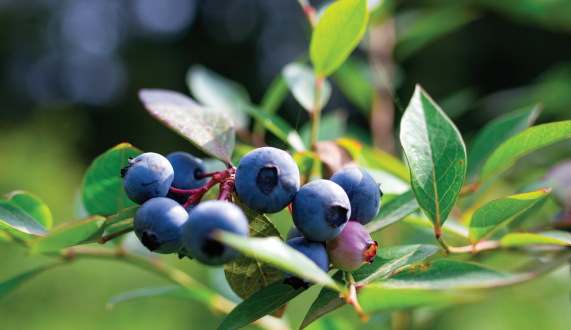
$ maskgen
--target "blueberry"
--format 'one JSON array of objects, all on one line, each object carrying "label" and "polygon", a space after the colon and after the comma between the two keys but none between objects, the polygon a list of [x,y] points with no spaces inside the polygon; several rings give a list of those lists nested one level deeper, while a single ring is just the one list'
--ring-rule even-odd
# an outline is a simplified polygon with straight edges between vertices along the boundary
[{"label": "blueberry", "polygon": [[[320,243],[312,241],[302,237],[298,237],[287,241],[286,244],[302,253],[310,259],[321,269],[325,272],[328,272],[329,268],[329,258],[325,247]],[[308,281],[301,279],[294,274],[282,272],[282,275],[285,277],[284,284],[291,284],[296,291],[300,287],[308,288]]]},{"label": "blueberry", "polygon": [[129,199],[138,204],[142,204],[152,198],[159,197],[165,197],[169,191],[174,175],[173,168],[168,160],[160,154],[152,153],[145,153],[135,158],[129,158],[129,165],[121,170],[121,177],[123,178],[124,188]]},{"label": "blueberry", "polygon": [[292,215],[295,226],[301,233],[307,239],[319,242],[324,242],[334,238],[341,232],[349,219],[351,214],[351,206],[346,193],[338,184],[328,180],[315,180],[304,185],[298,192],[294,198],[292,204]]},{"label": "blueberry", "polygon": [[379,186],[368,172],[360,168],[354,167],[348,167],[337,172],[329,179],[342,187],[345,191],[351,203],[351,212],[350,221],[356,221],[364,225],[373,220],[379,212],[381,193]]},{"label": "blueberry", "polygon": [[182,233],[183,226],[187,221],[189,217],[187,211],[178,203],[170,199],[161,197],[151,199],[143,204],[137,211],[134,220],[134,227],[135,233],[141,241],[143,245],[153,252],[167,254],[177,252],[183,248]]},{"label": "blueberry", "polygon": [[294,239],[292,238],[302,237],[302,235],[296,227],[294,224],[289,231],[287,236],[287,240],[289,240]]},{"label": "blueberry", "polygon": [[199,262],[208,265],[216,266],[224,264],[233,260],[239,255],[239,252],[217,241],[211,239],[210,234],[213,230],[218,229],[224,230],[244,237],[248,237],[249,229],[249,223],[243,211],[237,206],[229,202],[223,201],[213,200],[203,202],[194,207],[189,215],[189,220],[183,230],[183,240],[191,255],[195,257]]},{"label": "blueberry", "polygon": [[286,152],[282,150],[270,147],[262,147],[254,150],[246,154],[241,160],[236,170],[235,179],[235,188],[242,201],[251,208],[261,213],[275,213],[283,209],[290,204],[300,185],[300,176],[298,167],[293,158]]},{"label": "blueberry", "polygon": [[373,240],[363,225],[358,222],[353,221],[349,221],[343,230],[338,236],[331,240],[327,241],[327,250],[330,260],[334,267],[343,271],[353,272],[361,267],[365,263],[372,263],[377,251],[377,242]]},{"label": "blueberry", "polygon": [[[201,187],[207,182],[207,178],[200,178],[202,174],[207,172],[206,167],[201,159],[197,158],[186,152],[173,152],[166,157],[171,164],[174,170],[174,177],[171,186],[175,188],[187,190],[196,189]],[[169,193],[169,197],[178,201],[179,203],[184,204],[190,196],[189,194],[183,194]]]}]

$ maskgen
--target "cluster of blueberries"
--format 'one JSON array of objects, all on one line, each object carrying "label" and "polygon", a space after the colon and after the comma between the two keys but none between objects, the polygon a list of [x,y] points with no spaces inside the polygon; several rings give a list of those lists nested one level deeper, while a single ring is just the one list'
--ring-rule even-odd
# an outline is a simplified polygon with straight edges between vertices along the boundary
[{"label": "cluster of blueberries", "polygon": [[[294,160],[287,152],[272,147],[263,147],[251,151],[242,158],[232,177],[237,195],[246,206],[260,213],[277,213],[290,205],[294,225],[288,234],[287,244],[307,256],[327,273],[330,265],[344,271],[355,271],[365,263],[371,263],[376,254],[377,243],[373,241],[364,226],[378,214],[382,194],[378,185],[370,174],[361,168],[353,167],[340,170],[328,180],[321,179],[310,182],[300,188],[300,172]],[[218,228],[247,238],[249,231],[249,222],[241,208],[225,200],[213,200],[191,204],[185,203],[191,195],[173,192],[177,190],[195,190],[205,185],[207,180],[206,168],[201,160],[183,152],[175,152],[165,157],[155,153],[146,153],[129,160],[129,165],[121,171],[127,196],[134,202],[142,205],[135,214],[134,227],[136,235],[150,251],[166,254],[174,253],[196,259],[205,265],[221,265],[235,259],[239,252],[211,238],[212,231]],[[302,286],[307,288],[309,282],[284,272],[285,282],[297,288]]]}]

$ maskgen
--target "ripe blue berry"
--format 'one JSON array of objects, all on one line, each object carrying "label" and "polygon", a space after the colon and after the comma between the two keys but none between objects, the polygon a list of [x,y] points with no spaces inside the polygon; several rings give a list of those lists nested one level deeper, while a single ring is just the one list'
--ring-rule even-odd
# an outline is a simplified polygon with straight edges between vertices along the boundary
[{"label": "ripe blue berry", "polygon": [[134,227],[135,233],[141,241],[143,245],[153,252],[165,254],[173,253],[179,251],[183,247],[182,234],[183,225],[188,221],[188,212],[179,204],[171,199],[160,197],[151,199],[143,204],[137,211],[134,220]]},{"label": "ripe blue berry", "polygon": [[370,174],[366,171],[360,168],[354,167],[345,168],[335,173],[330,179],[342,187],[345,191],[351,203],[351,212],[350,221],[356,221],[364,225],[372,221],[379,212],[380,204],[381,192],[378,185]]},{"label": "ripe blue berry", "polygon": [[292,204],[292,215],[295,226],[301,233],[307,239],[319,242],[324,242],[334,238],[341,232],[349,219],[351,214],[351,206],[348,198],[344,190],[337,184],[328,180],[315,180],[304,185],[298,192],[294,198]]},{"label": "ripe blue berry", "polygon": [[251,208],[261,213],[275,213],[285,208],[292,200],[299,188],[300,184],[300,176],[298,167],[294,160],[287,152],[271,147],[262,147],[254,150],[246,154],[241,160],[236,170],[235,179],[235,186],[237,193],[245,204]]},{"label": "ripe blue berry", "polygon": [[135,158],[129,158],[129,165],[121,170],[121,176],[124,180],[124,188],[127,195],[132,201],[138,204],[142,204],[152,198],[159,197],[165,197],[169,191],[174,175],[173,168],[168,160],[160,154],[152,153],[145,153]]},{"label": "ripe blue berry", "polygon": [[301,232],[297,229],[295,225],[293,225],[289,231],[287,236],[286,240],[289,240],[288,241],[294,238],[301,237],[303,237],[302,236]]},{"label": "ripe blue berry", "polygon": [[354,221],[350,221],[338,236],[331,240],[327,241],[327,250],[330,260],[334,267],[343,271],[352,272],[359,269],[365,263],[372,263],[377,251],[377,242],[372,240],[370,235],[362,224]]},{"label": "ripe blue berry", "polygon": [[195,257],[201,263],[214,266],[221,265],[235,259],[239,254],[239,252],[211,238],[210,235],[213,230],[219,229],[243,236],[248,238],[249,228],[249,223],[243,211],[237,206],[231,203],[224,201],[213,200],[203,202],[194,207],[189,215],[189,220],[183,230],[183,241],[191,255]]},{"label": "ripe blue berry", "polygon": [[[329,258],[325,247],[320,243],[308,240],[303,237],[298,237],[285,242],[291,247],[302,253],[310,259],[320,268],[327,273],[329,269]],[[284,284],[290,284],[296,290],[300,287],[308,288],[308,281],[301,279],[294,274],[282,272],[282,275],[285,277]]]},{"label": "ripe blue berry", "polygon": [[[206,184],[208,178],[201,178],[200,176],[207,171],[205,166],[202,160],[191,155],[185,152],[173,152],[166,157],[171,164],[174,170],[174,177],[171,186],[175,188],[186,190],[196,189]],[[180,194],[169,192],[169,196],[182,204],[184,204],[190,195],[186,194]]]}]

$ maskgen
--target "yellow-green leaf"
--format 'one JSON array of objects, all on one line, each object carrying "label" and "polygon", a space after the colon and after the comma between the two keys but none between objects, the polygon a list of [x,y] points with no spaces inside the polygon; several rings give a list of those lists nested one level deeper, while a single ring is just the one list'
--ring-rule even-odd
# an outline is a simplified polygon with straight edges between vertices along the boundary
[{"label": "yellow-green leaf", "polygon": [[369,12],[367,6],[367,0],[341,0],[332,4],[325,12],[319,21],[313,32],[310,45],[310,58],[317,76],[320,77],[326,77],[336,70],[349,56],[359,42],[366,29],[369,16]]},{"label": "yellow-green leaf", "polygon": [[545,197],[552,189],[542,189],[536,191],[504,197],[485,204],[476,210],[473,214],[470,223],[470,232],[469,237],[471,245],[475,245],[481,240],[490,236],[505,226],[511,221]]},{"label": "yellow-green leaf", "polygon": [[33,242],[30,248],[30,253],[42,253],[58,251],[71,246],[96,242],[101,236],[105,229],[105,218],[100,216],[95,215],[90,217],[69,222],[54,227],[50,235],[41,238]]}]

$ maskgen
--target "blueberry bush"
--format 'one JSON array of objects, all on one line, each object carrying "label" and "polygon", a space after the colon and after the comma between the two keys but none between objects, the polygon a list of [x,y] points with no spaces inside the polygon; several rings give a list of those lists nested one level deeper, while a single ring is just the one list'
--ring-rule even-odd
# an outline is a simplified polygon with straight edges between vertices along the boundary
[{"label": "blueberry bush", "polygon": [[[142,89],[138,96],[148,113],[212,158],[205,161],[181,151],[165,157],[122,142],[94,160],[84,177],[81,194],[87,217],[52,228],[51,212],[38,196],[26,191],[14,191],[0,198],[0,239],[25,246],[31,255],[45,255],[53,259],[0,283],[0,299],[39,273],[84,258],[114,259],[157,274],[175,285],[140,289],[111,299],[111,305],[142,297],[168,297],[188,300],[209,307],[213,312],[228,314],[218,329],[237,329],[250,324],[266,329],[289,329],[288,324],[281,318],[289,302],[316,284],[322,288],[302,322],[301,329],[343,305],[351,305],[364,323],[371,315],[427,307],[437,308],[484,299],[486,290],[532,280],[570,261],[571,235],[559,224],[571,215],[569,164],[562,164],[547,175],[504,197],[482,202],[480,197],[521,158],[535,150],[571,137],[571,120],[533,126],[541,108],[536,105],[510,113],[491,122],[474,137],[469,153],[458,128],[419,85],[404,111],[399,131],[404,160],[348,137],[323,140],[331,128],[321,113],[332,92],[330,77],[338,72],[359,75],[345,67],[366,30],[371,11],[366,0],[339,0],[319,14],[306,1],[299,1],[313,30],[309,46],[309,66],[305,58],[286,66],[268,89],[260,105],[252,104],[245,88],[203,68],[192,67],[187,77],[192,90],[196,75],[201,75],[200,93],[193,92],[200,103],[181,93],[158,89]],[[178,255],[181,261],[223,267],[229,286],[243,301],[237,305],[178,269],[125,247],[123,236],[133,231],[149,252]],[[433,244],[414,244],[382,247],[370,236],[400,221],[433,233]],[[275,112],[289,91],[310,116],[311,125],[306,138]],[[532,256],[531,262],[503,267],[487,264],[482,257],[510,253],[515,250]],[[559,222],[526,225],[548,200],[556,202]],[[349,155],[332,174],[317,149],[325,145]],[[293,223],[286,240],[267,215],[288,209]],[[343,90],[358,106],[367,96],[359,83],[347,84]],[[282,149],[265,146],[264,141],[268,133],[283,141]],[[406,189],[391,189],[397,180]]]}]

